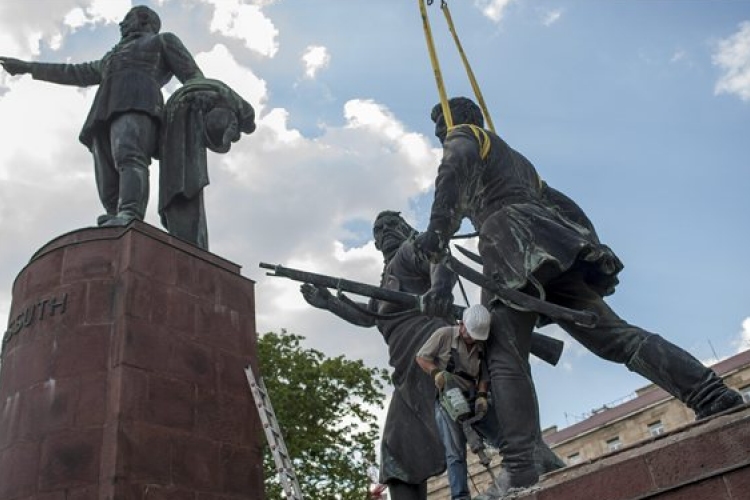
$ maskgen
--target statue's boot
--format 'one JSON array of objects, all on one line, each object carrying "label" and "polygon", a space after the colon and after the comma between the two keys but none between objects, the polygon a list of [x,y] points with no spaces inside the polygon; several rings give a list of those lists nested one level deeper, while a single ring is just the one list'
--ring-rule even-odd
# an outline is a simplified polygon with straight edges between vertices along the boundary
[{"label": "statue's boot", "polygon": [[557,470],[566,466],[565,462],[542,440],[540,435],[535,451],[534,457],[536,470],[540,476],[549,472]]},{"label": "statue's boot", "polygon": [[625,363],[628,369],[645,377],[678,399],[695,412],[696,419],[702,419],[743,404],[742,396],[737,392],[727,387],[721,378],[714,372],[688,353],[658,335],[650,335],[643,340],[631,358]]},{"label": "statue's boot", "polygon": [[143,220],[149,197],[149,172],[147,167],[137,165],[121,168],[120,173],[120,178],[118,208],[117,215],[104,222],[101,226],[124,226],[135,220]]},{"label": "statue's boot", "polygon": [[108,225],[109,222],[116,218],[116,214],[112,214],[106,213],[97,217],[97,225],[100,226],[104,226]]},{"label": "statue's boot", "polygon": [[[498,377],[492,379],[492,389],[495,408],[499,410],[503,408],[507,411],[497,411],[500,428],[503,435],[501,450],[503,457],[502,467],[494,482],[486,492],[475,499],[495,500],[502,498],[507,494],[536,484],[543,469],[556,468],[544,452],[539,434],[538,416],[533,388],[523,387],[528,382],[520,379]],[[545,445],[551,455],[555,454]]]}]

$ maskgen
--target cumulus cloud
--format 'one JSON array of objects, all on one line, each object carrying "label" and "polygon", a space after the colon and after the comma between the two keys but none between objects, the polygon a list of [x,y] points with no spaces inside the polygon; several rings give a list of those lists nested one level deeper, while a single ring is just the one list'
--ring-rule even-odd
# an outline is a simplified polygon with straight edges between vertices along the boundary
[{"label": "cumulus cloud", "polygon": [[721,69],[722,73],[715,86],[715,93],[720,94],[724,93],[737,95],[742,101],[750,101],[750,21],[745,21],[740,24],[737,32],[728,38],[719,41],[715,52],[712,57],[713,63]]},{"label": "cumulus cloud", "polygon": [[381,136],[387,147],[409,159],[409,163],[415,167],[414,176],[410,181],[416,189],[421,191],[429,188],[434,181],[434,166],[439,158],[437,151],[431,149],[425,137],[420,134],[407,131],[404,127],[387,108],[371,100],[351,100],[345,104],[344,113],[347,120],[347,128],[371,130]]},{"label": "cumulus cloud", "polygon": [[257,0],[249,4],[236,0],[202,0],[214,6],[214,15],[210,24],[211,31],[243,41],[247,48],[267,57],[274,57],[278,49],[278,31],[271,20],[263,13],[263,7],[273,4],[273,0]]},{"label": "cumulus cloud", "polygon": [[64,24],[75,30],[80,28],[86,25],[100,22],[107,23],[119,23],[132,6],[132,0],[92,0],[89,6],[77,7],[68,12],[64,19]]},{"label": "cumulus cloud", "polygon": [[312,45],[306,48],[302,58],[302,60],[305,66],[305,76],[310,79],[314,79],[319,70],[327,67],[330,62],[330,55],[326,47],[322,46]]},{"label": "cumulus cloud", "polygon": [[506,10],[515,0],[474,0],[474,4],[479,8],[486,17],[497,23],[501,21]]},{"label": "cumulus cloud", "polygon": [[217,44],[210,51],[196,54],[194,59],[207,77],[219,79],[231,87],[253,106],[257,116],[261,114],[267,98],[267,89],[266,82],[260,78],[250,69],[239,64],[226,46],[222,44]]},{"label": "cumulus cloud", "polygon": [[62,21],[69,12],[79,7],[81,3],[74,0],[61,0],[44,6],[41,10],[36,2],[0,2],[0,44],[3,48],[4,55],[26,58],[39,54],[40,44],[47,43],[59,36],[64,27]]}]

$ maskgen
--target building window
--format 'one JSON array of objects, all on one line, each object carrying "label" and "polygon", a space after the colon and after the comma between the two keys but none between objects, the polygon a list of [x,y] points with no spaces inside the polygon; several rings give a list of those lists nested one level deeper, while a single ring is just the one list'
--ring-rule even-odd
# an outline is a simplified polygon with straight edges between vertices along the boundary
[{"label": "building window", "polygon": [[579,452],[577,452],[572,454],[567,457],[568,465],[574,465],[579,463],[583,460]]},{"label": "building window", "polygon": [[619,437],[620,436],[613,438],[606,441],[606,444],[609,452],[615,451],[620,449],[623,445]]},{"label": "building window", "polygon": [[653,437],[661,435],[665,432],[664,426],[660,420],[648,424],[648,430],[649,434]]},{"label": "building window", "polygon": [[750,402],[750,385],[739,389],[739,391],[742,395],[743,399],[746,403]]}]

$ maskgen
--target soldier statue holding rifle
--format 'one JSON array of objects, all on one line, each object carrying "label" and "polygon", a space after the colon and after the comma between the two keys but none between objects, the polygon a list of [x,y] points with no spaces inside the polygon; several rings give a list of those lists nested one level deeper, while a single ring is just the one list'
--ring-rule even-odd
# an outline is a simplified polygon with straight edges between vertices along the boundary
[{"label": "soldier statue holding rifle", "polygon": [[[433,264],[415,252],[413,241],[417,233],[396,211],[382,211],[376,219],[373,230],[376,247],[384,254],[384,268],[380,288],[350,281],[261,263],[261,267],[275,270],[275,275],[308,282],[301,286],[302,294],[311,305],[331,312],[353,324],[365,327],[377,326],[388,346],[390,363],[394,370],[392,376],[395,389],[388,411],[381,447],[381,482],[387,483],[393,500],[426,500],[426,479],[445,470],[445,456],[434,415],[434,383],[430,376],[424,373],[414,361],[417,352],[436,329],[453,324],[447,318],[426,316],[418,306],[419,296],[439,287],[438,302],[423,305],[423,309],[444,314],[451,304],[455,275],[443,266]],[[554,364],[559,357],[561,348],[554,339],[536,335],[534,353]],[[541,474],[564,465],[541,440],[536,459]],[[375,297],[366,304],[355,303],[346,298],[333,296],[327,288],[337,288],[361,295]]]}]

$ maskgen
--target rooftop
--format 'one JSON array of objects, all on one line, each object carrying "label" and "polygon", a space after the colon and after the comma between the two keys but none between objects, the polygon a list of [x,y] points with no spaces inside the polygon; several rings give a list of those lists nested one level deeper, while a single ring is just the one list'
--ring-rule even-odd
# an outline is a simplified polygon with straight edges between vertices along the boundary
[{"label": "rooftop", "polygon": [[[636,397],[616,406],[596,410],[589,418],[560,430],[544,434],[544,440],[551,446],[564,442],[574,437],[581,435],[598,428],[608,423],[616,421],[645,409],[672,397],[667,392],[653,384],[651,384],[636,391]],[[720,376],[725,377],[740,368],[750,364],[750,350],[746,350],[716,363],[710,367]]]}]

